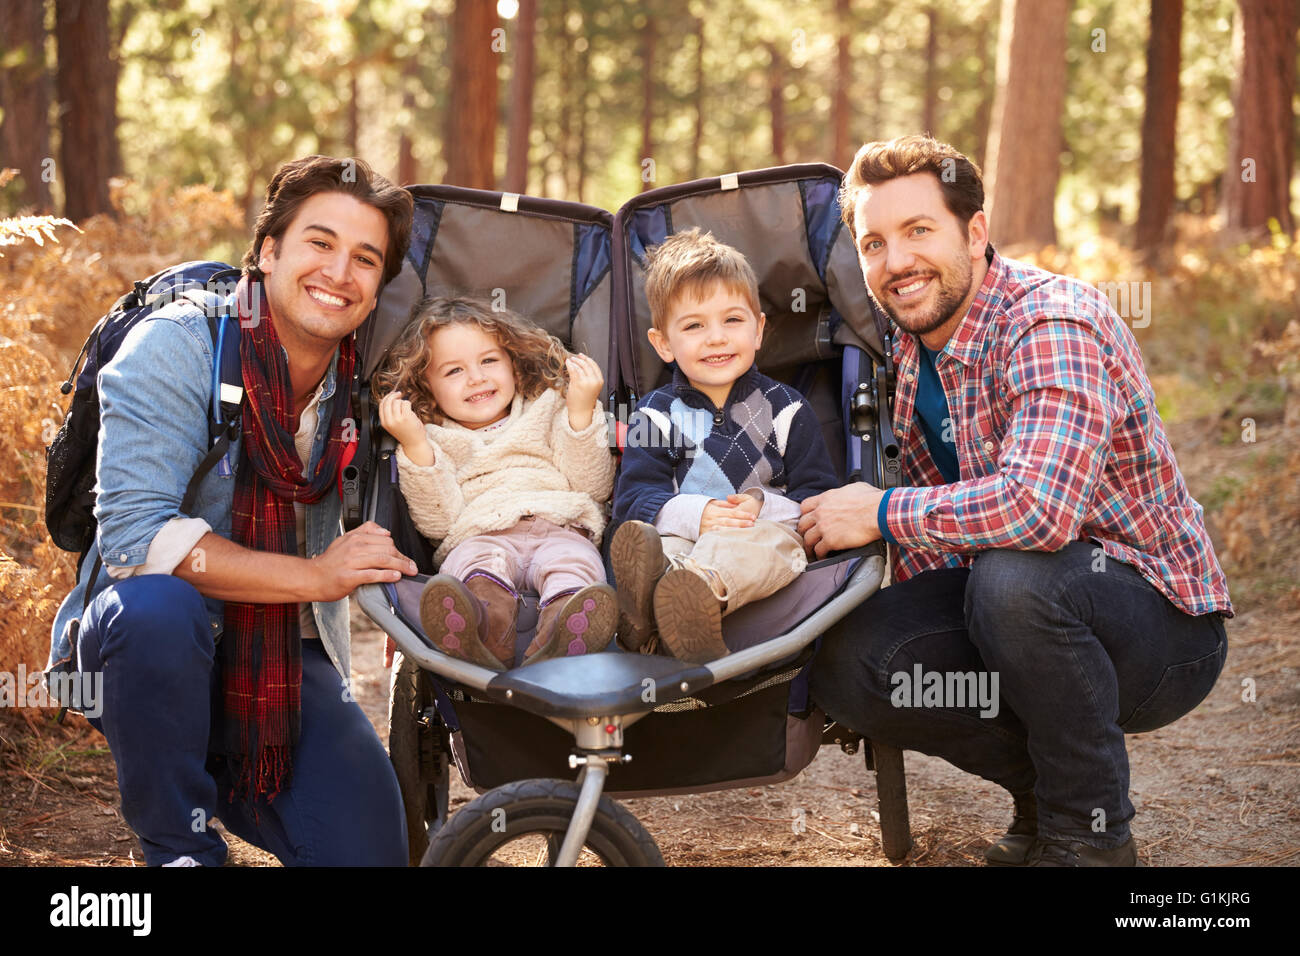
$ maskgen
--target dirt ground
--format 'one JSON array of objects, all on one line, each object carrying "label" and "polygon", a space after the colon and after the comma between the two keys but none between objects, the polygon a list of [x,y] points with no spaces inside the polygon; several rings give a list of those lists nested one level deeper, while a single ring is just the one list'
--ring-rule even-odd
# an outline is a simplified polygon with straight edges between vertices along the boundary
[{"label": "dirt ground", "polygon": [[[1128,738],[1135,834],[1143,862],[1154,866],[1300,865],[1300,617],[1294,601],[1277,600],[1259,608],[1237,604],[1238,616],[1227,623],[1229,654],[1225,671],[1209,697],[1193,712],[1169,727]],[[785,784],[692,796],[627,800],[626,805],[656,838],[668,865],[891,866],[880,846],[874,775],[865,771],[862,758],[826,746],[806,772]],[[141,865],[140,848],[120,813],[114,766],[104,738],[78,717],[57,726],[50,711],[0,710],[0,866],[101,865]],[[996,786],[966,774],[936,758],[909,752],[906,761],[914,847],[902,865],[941,866],[981,865],[985,847],[1005,830],[1011,816],[1010,798]],[[385,741],[388,675],[382,665],[383,635],[354,611],[354,692]],[[228,834],[231,866],[276,866],[277,860]],[[1193,490],[1211,464],[1185,453],[1195,439],[1185,432],[1175,444]],[[452,810],[474,797],[453,772]]]},{"label": "dirt ground", "polygon": [[[1209,698],[1192,713],[1169,727],[1128,738],[1132,773],[1131,796],[1138,814],[1133,826],[1143,861],[1154,866],[1300,865],[1300,745],[1300,676],[1293,638],[1300,629],[1300,610],[1287,615],[1241,614],[1228,624],[1230,653],[1226,670]],[[874,779],[860,758],[826,746],[806,772],[785,784],[692,796],[635,799],[625,803],[657,840],[668,865],[718,865],[889,866],[879,840]],[[77,717],[61,728],[43,711],[25,723],[20,710],[0,713],[0,865],[139,865],[139,846],[120,814],[114,767],[103,737]],[[909,752],[906,759],[914,847],[904,865],[980,865],[984,848],[1002,832],[1010,819],[1010,802],[1000,788],[958,770],[940,759]],[[361,629],[354,636],[356,695],[386,740],[386,672],[382,667],[382,633]],[[279,865],[274,858],[228,834],[230,865]],[[452,809],[475,796],[453,773]],[[1243,679],[1254,676],[1256,701],[1242,701]],[[795,832],[798,811],[803,810],[804,832]]]}]

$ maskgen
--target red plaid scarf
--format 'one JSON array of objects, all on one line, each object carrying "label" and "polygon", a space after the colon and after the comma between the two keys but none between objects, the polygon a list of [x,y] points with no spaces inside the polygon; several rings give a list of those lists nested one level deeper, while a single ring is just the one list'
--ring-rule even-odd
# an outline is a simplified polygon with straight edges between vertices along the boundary
[{"label": "red plaid scarf", "polygon": [[[340,343],[329,439],[313,476],[306,477],[294,443],[293,396],[286,359],[264,293],[244,278],[238,288],[241,324],[240,354],[244,386],[243,437],[235,483],[232,538],[238,544],[255,551],[297,555],[294,502],[315,503],[333,488],[344,443],[343,428],[350,415],[350,383],[354,367],[354,341],[350,335]],[[263,794],[268,801],[290,784],[293,746],[299,738],[301,718],[301,648],[297,605],[224,602],[225,633],[219,649],[224,707],[224,751],[235,779],[235,792],[245,798]]]}]

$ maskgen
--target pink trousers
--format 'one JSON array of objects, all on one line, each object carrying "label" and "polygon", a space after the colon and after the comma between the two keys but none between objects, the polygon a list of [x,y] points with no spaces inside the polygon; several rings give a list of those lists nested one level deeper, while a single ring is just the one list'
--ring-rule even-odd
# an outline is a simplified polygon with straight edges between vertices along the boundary
[{"label": "pink trousers", "polygon": [[438,570],[462,580],[473,570],[489,571],[518,590],[535,590],[543,603],[561,592],[607,581],[599,550],[586,535],[543,519],[529,516],[509,529],[470,537],[451,550]]}]

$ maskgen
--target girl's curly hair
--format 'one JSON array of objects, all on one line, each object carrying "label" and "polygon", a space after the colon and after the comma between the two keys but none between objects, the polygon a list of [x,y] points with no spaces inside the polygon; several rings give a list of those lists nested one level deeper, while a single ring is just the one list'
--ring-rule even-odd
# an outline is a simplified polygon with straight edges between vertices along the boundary
[{"label": "girl's curly hair", "polygon": [[517,390],[526,399],[534,399],[550,387],[563,391],[567,383],[565,364],[569,354],[560,340],[513,311],[505,309],[495,310],[483,299],[464,296],[424,298],[413,307],[406,328],[390,350],[381,370],[375,374],[375,400],[399,389],[422,421],[440,423],[443,419],[425,379],[432,360],[431,338],[437,330],[458,323],[473,323],[499,343],[513,363]]}]

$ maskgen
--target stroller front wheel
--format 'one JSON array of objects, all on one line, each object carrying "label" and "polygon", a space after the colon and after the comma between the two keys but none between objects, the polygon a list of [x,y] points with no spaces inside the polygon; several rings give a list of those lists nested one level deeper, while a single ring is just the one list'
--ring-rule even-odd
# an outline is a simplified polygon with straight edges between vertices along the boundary
[{"label": "stroller front wheel", "polygon": [[[530,779],[513,782],[489,791],[455,812],[431,841],[421,866],[553,866],[576,807],[580,788],[577,782],[553,779]],[[664,866],[663,858],[652,837],[631,813],[608,796],[601,796],[577,865],[636,866]]]}]

